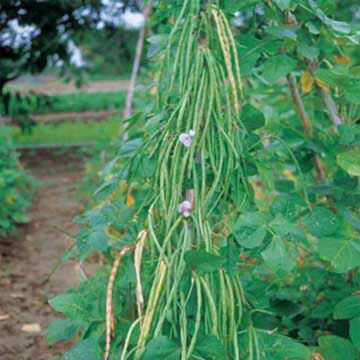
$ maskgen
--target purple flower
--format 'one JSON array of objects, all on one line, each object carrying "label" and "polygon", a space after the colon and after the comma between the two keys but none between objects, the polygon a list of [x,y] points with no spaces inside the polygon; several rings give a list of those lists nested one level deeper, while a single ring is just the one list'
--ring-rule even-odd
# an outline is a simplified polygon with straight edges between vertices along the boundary
[{"label": "purple flower", "polygon": [[190,216],[191,208],[191,203],[188,201],[186,200],[184,201],[178,205],[178,209],[179,213],[181,213],[184,217],[188,217]]},{"label": "purple flower", "polygon": [[188,133],[191,138],[193,138],[195,135],[195,130],[192,129],[188,131],[190,132]]},{"label": "purple flower", "polygon": [[190,147],[192,142],[192,137],[187,133],[182,133],[179,137],[180,142],[186,147]]}]

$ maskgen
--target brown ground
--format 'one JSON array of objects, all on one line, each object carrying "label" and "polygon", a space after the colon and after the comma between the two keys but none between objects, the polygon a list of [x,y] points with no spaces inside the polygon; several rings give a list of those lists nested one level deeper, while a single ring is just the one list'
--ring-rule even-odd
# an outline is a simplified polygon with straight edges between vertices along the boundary
[{"label": "brown ground", "polygon": [[31,119],[39,123],[45,123],[43,124],[52,123],[57,123],[73,121],[81,121],[85,123],[90,122],[96,122],[107,121],[108,117],[117,113],[117,111],[113,110],[103,110],[99,111],[93,111],[73,112],[49,113],[41,115],[31,115]]},{"label": "brown ground", "polygon": [[[73,217],[81,212],[81,206],[80,201],[75,199],[75,184],[82,177],[83,165],[82,161],[75,157],[71,158],[69,154],[57,154],[57,156],[47,154],[27,155],[25,160],[34,175],[42,184],[34,198],[28,213],[30,221],[28,225],[21,227],[17,235],[6,239],[0,239],[0,288],[0,360],[43,360],[58,359],[60,355],[69,344],[47,345],[43,333],[51,321],[56,317],[62,317],[53,311],[47,303],[48,299],[79,283],[80,275],[77,265],[73,263],[68,263],[62,266],[50,279],[45,286],[41,284],[69,245],[73,241],[72,238],[58,231],[55,227],[65,228],[69,233],[76,233],[76,227],[71,222]],[[42,332],[26,332],[21,329],[25,324],[39,324]]]}]

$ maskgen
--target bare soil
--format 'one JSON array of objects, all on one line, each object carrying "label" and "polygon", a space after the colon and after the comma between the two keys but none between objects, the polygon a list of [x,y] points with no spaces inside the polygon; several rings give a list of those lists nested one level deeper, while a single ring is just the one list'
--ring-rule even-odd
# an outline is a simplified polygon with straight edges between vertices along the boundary
[{"label": "bare soil", "polygon": [[[48,304],[48,299],[63,292],[70,287],[76,287],[80,281],[80,273],[76,264],[70,262],[63,265],[57,270],[45,285],[43,283],[57,262],[59,258],[74,240],[57,229],[62,228],[72,234],[76,234],[77,227],[72,223],[73,217],[81,212],[82,208],[80,200],[76,198],[76,184],[83,174],[83,161],[71,151],[66,153],[47,153],[25,154],[24,160],[37,180],[41,182],[28,213],[29,223],[19,229],[18,234],[4,239],[0,240],[0,360],[42,360],[59,359],[65,348],[69,347],[70,343],[64,343],[53,345],[48,345],[44,336],[45,331],[51,321],[62,316],[55,313]],[[24,331],[24,324],[28,327],[30,331]]]},{"label": "bare soil", "polygon": [[114,115],[118,112],[114,110],[103,110],[101,111],[95,111],[73,112],[49,113],[41,115],[31,115],[31,119],[38,123],[42,123],[46,124],[51,123],[57,123],[73,121],[80,121],[85,123],[92,122],[102,122],[107,120],[109,116]]}]

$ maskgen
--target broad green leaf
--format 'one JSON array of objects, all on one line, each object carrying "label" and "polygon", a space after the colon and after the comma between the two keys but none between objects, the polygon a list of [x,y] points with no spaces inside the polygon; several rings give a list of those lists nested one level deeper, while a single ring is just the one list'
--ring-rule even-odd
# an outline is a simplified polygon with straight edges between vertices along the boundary
[{"label": "broad green leaf", "polygon": [[266,81],[270,83],[270,84],[274,84],[278,79],[287,75],[291,72],[296,69],[297,63],[298,62],[286,55],[277,55],[279,56],[274,56],[267,59],[264,63],[262,67],[262,75]]},{"label": "broad green leaf", "polygon": [[87,319],[90,315],[87,310],[84,306],[82,300],[77,294],[70,290],[67,293],[59,295],[56,297],[49,300],[49,304],[55,311],[63,313],[70,319],[78,320],[81,319]]},{"label": "broad green leaf", "polygon": [[353,150],[351,151],[345,152],[338,154],[337,158],[337,162],[340,167],[346,171],[351,175],[356,176],[360,176],[360,150]]},{"label": "broad green leaf", "polygon": [[[256,329],[258,345],[261,350],[261,357],[258,359],[265,360],[311,360],[311,356],[312,352],[311,349],[289,337],[279,335],[264,330]],[[244,359],[249,359],[249,336],[248,331],[240,336],[240,345],[245,354]]]},{"label": "broad green leaf", "polygon": [[320,238],[319,243],[318,249],[320,257],[330,263],[332,267],[334,272],[341,273],[346,273],[360,264],[360,244],[358,240],[348,239],[340,236],[338,237],[326,237]]},{"label": "broad green leaf", "polygon": [[262,244],[262,243],[265,238],[266,234],[266,230],[262,227],[257,227],[259,228],[253,227],[244,226],[237,228],[234,233],[234,235],[238,243],[244,247],[249,249],[257,247]]},{"label": "broad green leaf", "polygon": [[212,254],[207,252],[203,250],[191,250],[186,252],[184,257],[186,262],[190,267],[198,270],[203,273],[211,272],[216,270],[220,268],[226,261],[224,257]]},{"label": "broad green leaf", "polygon": [[279,214],[283,215],[284,218],[290,221],[295,220],[297,215],[296,205],[294,200],[290,195],[286,194],[281,194],[274,199],[270,207],[270,210],[273,215]]},{"label": "broad green leaf", "polygon": [[282,11],[289,9],[291,5],[291,0],[273,0],[273,1],[280,9]]},{"label": "broad green leaf", "polygon": [[349,340],[333,335],[329,335],[325,336],[321,336],[319,339],[319,347],[318,352],[327,360],[358,360],[358,352],[354,346],[353,346]]},{"label": "broad green leaf", "polygon": [[267,166],[262,166],[258,164],[257,165],[258,172],[265,187],[267,191],[272,192],[274,191],[274,173],[273,169]]},{"label": "broad green leaf", "polygon": [[103,229],[98,229],[96,230],[91,232],[90,236],[89,237],[89,247],[100,252],[102,252],[106,250],[108,245],[107,240],[107,236]]},{"label": "broad green leaf", "polygon": [[308,29],[310,33],[316,35],[320,34],[320,29],[318,25],[315,22],[309,21],[305,23],[305,25]]},{"label": "broad green leaf", "polygon": [[147,57],[149,58],[153,57],[161,52],[166,46],[168,42],[169,35],[167,34],[158,34],[148,38],[147,40],[150,44],[150,45],[147,52]]},{"label": "broad green leaf", "polygon": [[232,275],[236,272],[239,260],[239,250],[236,246],[229,243],[225,246],[220,248],[220,253],[226,260],[223,266],[226,271],[231,275]]},{"label": "broad green leaf", "polygon": [[314,0],[308,0],[309,4],[312,8],[316,16],[326,25],[334,30],[334,31],[346,34],[350,34],[351,28],[349,24],[344,22],[338,21],[335,20],[327,16],[318,6]]},{"label": "broad green leaf", "polygon": [[352,85],[344,88],[344,93],[346,101],[347,101],[352,104],[359,105],[360,105],[360,98],[359,93],[360,83],[358,82],[357,82]]},{"label": "broad green leaf", "polygon": [[159,336],[159,337],[151,339],[146,348],[142,360],[151,360],[158,359],[171,360],[175,360],[179,359],[179,353],[180,351],[179,346],[167,337],[165,336]]},{"label": "broad green leaf", "polygon": [[353,343],[360,352],[360,316],[358,316],[350,321],[350,337]]},{"label": "broad green leaf", "polygon": [[95,340],[90,338],[88,339],[82,340],[71,350],[65,353],[65,354],[62,359],[63,360],[103,360],[103,357],[102,352],[99,346],[95,341]]},{"label": "broad green leaf", "polygon": [[75,335],[77,331],[77,326],[74,325],[72,321],[68,320],[58,320],[52,322],[47,330],[47,342],[50,343],[50,344],[60,340],[67,340],[72,339]]},{"label": "broad green leaf", "polygon": [[206,358],[207,359],[211,358],[212,359],[213,357],[219,360],[224,360],[226,359],[225,355],[225,351],[222,344],[219,339],[215,336],[211,334],[206,336],[205,336],[199,340],[196,344],[195,348],[195,352],[199,353],[201,356]]},{"label": "broad green leaf", "polygon": [[354,295],[356,296],[351,296],[342,300],[338,303],[336,305],[334,311],[334,318],[337,319],[349,319],[358,316],[360,316],[360,295]]},{"label": "broad green leaf", "polygon": [[300,45],[298,48],[299,53],[303,56],[312,61],[316,59],[319,55],[320,52],[318,48],[310,46],[304,45]]},{"label": "broad green leaf", "polygon": [[265,27],[265,33],[266,33],[277,38],[288,38],[295,41],[297,39],[297,35],[295,31],[297,29],[294,27],[276,26],[272,26],[270,27]]},{"label": "broad green leaf", "polygon": [[302,221],[309,231],[315,236],[319,237],[332,235],[339,227],[339,220],[336,215],[329,210],[323,207],[316,207],[313,211],[302,219]]},{"label": "broad green leaf", "polygon": [[272,229],[276,234],[282,238],[288,238],[290,235],[292,239],[299,240],[304,240],[306,237],[303,230],[298,224],[294,224],[290,222],[280,213],[279,212],[271,222],[270,225]]},{"label": "broad green leaf", "polygon": [[241,120],[244,125],[248,131],[254,131],[264,126],[265,124],[265,118],[262,112],[251,105],[247,104],[249,105],[245,105],[242,109],[241,116]]},{"label": "broad green leaf", "polygon": [[289,273],[293,269],[296,264],[296,260],[292,253],[289,252],[289,250],[282,239],[278,236],[274,236],[269,244],[265,250],[261,254],[264,260],[266,265],[275,272],[284,272]]},{"label": "broad green leaf", "polygon": [[240,215],[235,224],[235,230],[241,227],[258,227],[264,224],[264,217],[259,213],[253,212],[250,212]]}]

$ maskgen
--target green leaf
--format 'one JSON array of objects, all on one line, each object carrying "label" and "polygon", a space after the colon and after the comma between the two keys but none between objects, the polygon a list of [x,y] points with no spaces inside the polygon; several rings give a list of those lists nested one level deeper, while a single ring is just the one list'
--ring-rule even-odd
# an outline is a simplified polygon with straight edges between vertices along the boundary
[{"label": "green leaf", "polygon": [[302,221],[309,231],[315,236],[319,237],[332,235],[339,227],[339,219],[329,210],[323,207],[316,207],[313,211],[302,219]]},{"label": "green leaf", "polygon": [[81,298],[77,294],[70,290],[66,293],[58,296],[49,300],[49,304],[55,311],[60,312],[66,315],[70,319],[77,320],[82,319],[86,320],[89,316],[89,314],[85,307],[84,308]]},{"label": "green leaf", "polygon": [[151,360],[158,359],[171,360],[175,360],[179,359],[179,353],[180,351],[179,346],[167,337],[165,336],[161,336],[156,338],[151,339],[146,347],[144,355],[142,360]]},{"label": "green leaf", "polygon": [[247,104],[249,105],[245,105],[242,109],[241,116],[241,121],[248,131],[254,131],[264,126],[265,124],[265,118],[262,112],[251,105]]},{"label": "green leaf", "polygon": [[296,260],[292,253],[290,253],[287,247],[283,241],[279,236],[274,236],[269,244],[265,250],[261,254],[264,260],[266,265],[275,272],[284,272],[288,273],[294,268],[296,264]]},{"label": "green leaf", "polygon": [[223,266],[226,271],[231,275],[232,275],[236,272],[239,259],[239,249],[235,246],[230,243],[229,243],[225,246],[220,248],[220,253],[226,260]]},{"label": "green leaf", "polygon": [[196,343],[195,350],[197,352],[203,357],[207,359],[215,357],[219,360],[224,360],[226,359],[225,355],[225,351],[222,344],[219,339],[215,336],[211,334],[206,336],[202,338]]},{"label": "green leaf", "polygon": [[350,337],[353,343],[357,348],[360,352],[360,316],[358,316],[350,321]]},{"label": "green leaf", "polygon": [[319,8],[314,0],[308,0],[309,2],[310,8],[311,6],[316,16],[326,25],[334,30],[334,31],[346,34],[350,34],[351,28],[349,24],[344,22],[334,20],[329,17]]},{"label": "green leaf", "polygon": [[347,101],[352,104],[359,105],[360,105],[360,101],[359,92],[360,83],[358,82],[357,82],[352,85],[348,86],[344,88],[344,94],[346,101]]},{"label": "green leaf", "polygon": [[270,207],[270,210],[273,215],[279,214],[283,215],[284,218],[291,221],[296,219],[297,213],[296,205],[294,200],[290,195],[286,194],[281,194],[274,199]]},{"label": "green leaf", "polygon": [[98,229],[96,230],[91,232],[90,236],[89,237],[89,246],[95,250],[99,251],[100,252],[104,252],[107,248],[108,245],[107,240],[107,236],[104,230],[102,229]]},{"label": "green leaf", "polygon": [[[256,329],[256,334],[259,348],[262,354],[260,358],[264,360],[310,360],[312,352],[311,349],[289,337],[279,335],[275,333],[265,331],[265,330]],[[250,359],[249,338],[249,333],[248,331],[240,335],[240,345],[245,354],[244,359]]]},{"label": "green leaf", "polygon": [[274,84],[280,78],[285,76],[291,72],[296,69],[297,65],[297,61],[296,61],[288,56],[284,55],[277,55],[279,56],[274,56],[267,59],[264,63],[262,67],[262,75],[266,81],[270,83],[270,84]]},{"label": "green leaf", "polygon": [[264,219],[260,214],[256,213],[248,213],[240,216],[236,222],[234,228],[234,235],[237,242],[241,245],[248,249],[252,249],[260,245],[264,240],[266,235],[266,231],[263,227],[264,223]]},{"label": "green leaf", "polygon": [[353,346],[349,340],[333,335],[328,335],[326,336],[321,336],[319,339],[319,347],[318,352],[327,360],[358,360],[358,352],[354,346]]},{"label": "green leaf", "polygon": [[338,154],[337,158],[337,162],[340,167],[346,171],[351,175],[356,176],[360,176],[360,150],[353,150],[351,151],[345,152]]},{"label": "green leaf", "polygon": [[319,49],[315,47],[304,45],[300,45],[298,48],[299,53],[306,58],[312,61],[318,58],[318,57],[320,53]]},{"label": "green leaf", "polygon": [[334,309],[334,318],[337,319],[349,319],[358,316],[360,316],[360,295],[354,295],[356,296],[351,296],[342,300],[338,303],[336,305]]},{"label": "green leaf", "polygon": [[333,268],[333,271],[339,273],[346,273],[360,264],[360,244],[358,240],[346,239],[340,236],[338,237],[328,237],[320,238],[319,243],[318,249],[320,257],[325,260],[329,262]]},{"label": "green leaf", "polygon": [[186,262],[190,267],[198,270],[203,273],[211,272],[216,270],[220,268],[226,261],[224,257],[212,254],[207,252],[203,250],[191,250],[186,252],[184,257]]},{"label": "green leaf", "polygon": [[235,230],[234,235],[238,243],[244,247],[249,249],[257,247],[262,244],[262,243],[265,238],[266,234],[266,230],[262,227],[257,227],[259,228],[243,226],[239,227]]},{"label": "green leaf", "polygon": [[90,338],[88,339],[82,340],[71,350],[65,353],[65,354],[62,359],[63,360],[102,360],[103,356],[101,350],[99,346],[95,341],[95,340]]},{"label": "green leaf", "polygon": [[47,342],[50,343],[50,344],[60,340],[67,340],[71,339],[76,335],[77,329],[78,327],[74,325],[72,321],[68,320],[58,320],[52,322],[47,330]]},{"label": "green leaf", "polygon": [[280,9],[282,11],[289,9],[291,5],[291,0],[273,0],[273,1]]},{"label": "green leaf", "polygon": [[150,45],[147,52],[147,57],[150,58],[155,56],[161,52],[166,46],[168,42],[169,35],[167,34],[158,34],[148,38],[147,40],[150,44]]},{"label": "green leaf", "polygon": [[284,38],[288,38],[295,41],[297,39],[297,35],[295,31],[293,30],[297,29],[293,27],[277,26],[273,26],[269,27],[265,27],[265,33],[280,39]]}]

